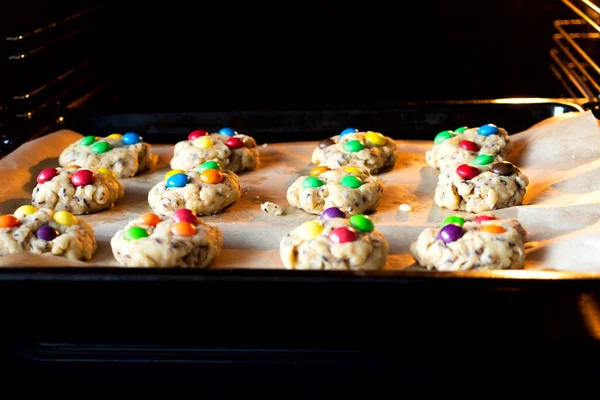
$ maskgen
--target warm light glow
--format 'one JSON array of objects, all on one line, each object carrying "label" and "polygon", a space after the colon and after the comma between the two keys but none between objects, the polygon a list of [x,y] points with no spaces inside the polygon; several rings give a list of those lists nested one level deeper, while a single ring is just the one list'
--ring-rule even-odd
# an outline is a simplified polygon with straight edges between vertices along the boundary
[{"label": "warm light glow", "polygon": [[30,112],[28,112],[27,115],[29,117],[31,117],[32,113]]},{"label": "warm light glow", "polygon": [[20,57],[23,58],[26,56],[23,54],[22,53]]},{"label": "warm light glow", "polygon": [[26,93],[25,98],[29,98],[29,94],[27,94]]},{"label": "warm light glow", "polygon": [[564,107],[560,106],[555,106],[553,115],[555,116],[559,116],[564,114]]},{"label": "warm light glow", "polygon": [[502,104],[517,104],[542,103],[548,103],[552,101],[550,99],[540,98],[506,98],[504,99],[498,99],[494,100],[495,103]]},{"label": "warm light glow", "polygon": [[61,122],[65,121],[64,120],[64,117],[60,116],[62,117],[59,117],[58,121]]},{"label": "warm light glow", "polygon": [[20,36],[19,35],[18,39],[22,39],[24,37]]}]

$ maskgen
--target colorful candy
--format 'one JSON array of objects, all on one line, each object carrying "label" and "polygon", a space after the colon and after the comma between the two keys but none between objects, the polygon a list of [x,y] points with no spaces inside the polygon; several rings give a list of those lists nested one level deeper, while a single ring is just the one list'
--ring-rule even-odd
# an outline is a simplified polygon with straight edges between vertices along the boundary
[{"label": "colorful candy", "polygon": [[362,214],[357,214],[350,217],[349,220],[350,224],[356,229],[362,232],[370,232],[374,230],[374,224],[370,218]]},{"label": "colorful candy", "polygon": [[124,239],[128,241],[135,240],[142,238],[148,237],[150,235],[148,231],[142,227],[134,226],[132,227],[131,227],[126,231],[124,235]]},{"label": "colorful candy", "polygon": [[351,242],[355,241],[357,237],[357,233],[353,229],[346,227],[339,227],[332,230],[329,235],[329,240],[335,243],[340,244]]},{"label": "colorful candy", "polygon": [[385,145],[386,141],[386,140],[385,136],[378,132],[374,132],[370,131],[366,134],[365,139],[368,141],[377,146],[381,146]]},{"label": "colorful candy", "polygon": [[142,225],[156,227],[158,223],[162,222],[162,219],[157,215],[153,213],[144,213],[138,217],[137,222],[138,223]]},{"label": "colorful candy", "polygon": [[480,229],[481,232],[486,232],[496,234],[500,234],[506,232],[506,231],[502,226],[493,224],[489,224],[489,225],[482,226]]},{"label": "colorful candy", "polygon": [[166,186],[170,188],[175,188],[182,187],[186,186],[189,182],[189,177],[184,173],[177,173],[168,178],[167,181]]},{"label": "colorful candy", "polygon": [[1,215],[0,218],[0,228],[9,228],[16,227],[20,226],[20,223],[18,219],[13,215],[8,214],[6,215]]},{"label": "colorful candy", "polygon": [[351,140],[345,143],[344,143],[343,147],[345,151],[351,153],[360,151],[364,149],[364,144],[359,141],[360,140]]},{"label": "colorful candy", "polygon": [[462,140],[459,144],[460,147],[468,151],[474,152],[478,152],[480,149],[480,148],[475,142],[468,140]]},{"label": "colorful candy", "polygon": [[95,178],[94,174],[91,170],[85,169],[81,169],[76,172],[72,175],[71,180],[72,184],[77,187],[85,186],[93,183]]},{"label": "colorful candy", "polygon": [[142,141],[142,137],[136,133],[132,132],[130,132],[125,134],[122,138],[122,142],[127,145],[132,145],[143,142]]},{"label": "colorful candy", "polygon": [[191,142],[194,147],[195,147],[203,149],[205,148],[209,148],[213,146],[213,141],[208,137],[200,137]]},{"label": "colorful candy", "polygon": [[464,133],[467,129],[470,129],[466,126],[462,126],[464,127],[460,127],[454,130],[455,135],[456,134],[460,134]]},{"label": "colorful candy", "polygon": [[313,188],[317,188],[322,186],[326,183],[325,182],[316,177],[308,177],[303,181],[302,186],[304,189]]},{"label": "colorful candy", "polygon": [[344,177],[339,181],[340,185],[351,188],[355,189],[360,187],[363,183],[361,179],[357,177],[352,175],[349,175]]},{"label": "colorful candy", "polygon": [[112,171],[106,168],[98,168],[98,172],[106,176],[111,179],[116,180],[118,179],[115,173]]},{"label": "colorful candy", "polygon": [[227,127],[226,127],[219,130],[219,134],[229,136],[233,136],[237,135],[237,133],[234,129]]},{"label": "colorful candy", "polygon": [[196,229],[195,225],[191,224],[192,223],[181,221],[183,222],[178,222],[172,225],[171,228],[171,232],[174,234],[182,236],[192,236],[196,234]]},{"label": "colorful candy", "polygon": [[477,133],[480,135],[484,136],[488,136],[499,133],[498,132],[498,128],[496,125],[492,124],[485,124],[487,125],[483,125],[478,129]]},{"label": "colorful candy", "polygon": [[208,132],[204,130],[200,129],[199,129],[192,131],[188,136],[188,140],[191,141],[192,141],[200,137],[207,136],[208,134]]},{"label": "colorful candy", "polygon": [[463,179],[467,180],[472,179],[479,175],[480,173],[479,169],[475,167],[466,164],[462,164],[456,169],[456,173]]},{"label": "colorful candy", "polygon": [[231,137],[233,138],[230,138],[225,141],[225,145],[230,148],[235,149],[243,148],[245,147],[245,143],[239,138],[235,137]]},{"label": "colorful candy", "polygon": [[97,140],[96,136],[87,136],[85,137],[79,141],[79,144],[84,146],[88,146],[96,142]]},{"label": "colorful candy", "polygon": [[513,164],[509,162],[505,161],[501,162],[499,162],[492,165],[491,170],[491,171],[495,173],[503,176],[507,176],[511,175],[515,173],[515,168]]},{"label": "colorful candy", "polygon": [[439,144],[446,140],[451,138],[455,136],[454,132],[450,130],[446,130],[437,134],[434,139],[434,144]]},{"label": "colorful candy", "polygon": [[450,243],[455,241],[459,239],[463,234],[463,230],[460,226],[452,224],[448,224],[441,229],[438,234],[438,239],[443,241],[445,243]]},{"label": "colorful candy", "polygon": [[107,139],[121,139],[122,141],[123,135],[116,133],[114,133],[112,134],[108,136],[107,135]]},{"label": "colorful candy", "polygon": [[193,224],[197,224],[198,220],[197,216],[189,209],[184,208],[182,209],[177,210],[172,214],[171,219],[175,222],[185,222]]},{"label": "colorful candy", "polygon": [[46,241],[50,241],[54,240],[58,235],[59,237],[59,232],[55,229],[50,226],[46,225],[44,225],[39,227],[36,231],[36,236],[40,239]]},{"label": "colorful candy", "polygon": [[59,225],[71,226],[78,223],[76,222],[78,222],[75,216],[69,212],[65,211],[59,211],[54,214],[53,219],[56,223],[61,224]]},{"label": "colorful candy", "polygon": [[355,167],[348,167],[343,170],[346,172],[347,172],[359,175],[364,174],[364,172],[359,169]]},{"label": "colorful candy", "polygon": [[330,138],[322,140],[319,144],[318,147],[322,149],[330,146],[335,144],[336,142]]},{"label": "colorful candy", "polygon": [[164,180],[167,180],[172,176],[176,174],[183,174],[187,173],[183,170],[179,169],[175,169],[166,173],[164,177]]},{"label": "colorful candy", "polygon": [[346,214],[343,211],[336,207],[330,207],[326,209],[320,214],[320,217],[324,219],[339,218],[346,218]]},{"label": "colorful candy", "polygon": [[109,142],[103,141],[102,142],[98,142],[94,143],[91,147],[91,152],[95,154],[101,154],[109,151],[113,148],[112,147]]},{"label": "colorful candy", "polygon": [[73,164],[74,165],[70,165],[66,167],[64,168],[66,169],[77,169],[81,168],[81,166]]},{"label": "colorful candy", "polygon": [[479,216],[474,219],[474,222],[477,223],[481,224],[484,221],[497,220],[497,217],[496,217],[492,215],[481,215],[483,216]]},{"label": "colorful candy", "polygon": [[491,163],[494,161],[494,157],[492,155],[483,153],[477,156],[471,163],[473,165],[486,165]]},{"label": "colorful candy", "polygon": [[212,169],[217,170],[221,170],[221,168],[218,162],[212,161],[206,161],[199,166],[197,170],[200,173],[204,172],[205,170]]},{"label": "colorful candy", "polygon": [[218,184],[222,182],[224,178],[222,173],[218,170],[214,169],[207,169],[200,174],[200,179],[203,183],[210,184]]},{"label": "colorful candy", "polygon": [[38,184],[42,184],[48,181],[49,181],[59,174],[59,171],[55,168],[46,168],[39,173],[36,180]]},{"label": "colorful candy", "polygon": [[15,217],[20,218],[25,218],[25,216],[33,214],[39,210],[35,207],[30,205],[25,205],[18,207],[13,214]]},{"label": "colorful candy", "polygon": [[311,176],[318,176],[324,172],[329,171],[330,169],[329,167],[325,166],[318,166],[314,168],[313,168],[310,173]]},{"label": "colorful candy", "polygon": [[353,134],[358,132],[358,129],[354,128],[346,128],[340,133],[340,137],[342,137],[349,134]]},{"label": "colorful candy", "polygon": [[447,217],[442,223],[441,228],[447,225],[452,224],[462,227],[465,221],[464,218],[463,218],[459,216],[454,215]]},{"label": "colorful candy", "polygon": [[324,228],[321,224],[315,221],[307,221],[301,225],[295,230],[300,239],[304,240],[308,240],[313,239],[320,235]]}]

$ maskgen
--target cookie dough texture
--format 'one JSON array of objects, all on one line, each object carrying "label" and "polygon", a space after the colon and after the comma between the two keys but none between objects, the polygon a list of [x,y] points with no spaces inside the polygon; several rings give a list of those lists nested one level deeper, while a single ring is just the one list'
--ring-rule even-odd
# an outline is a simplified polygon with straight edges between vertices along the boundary
[{"label": "cookie dough texture", "polygon": [[280,244],[280,257],[286,269],[307,270],[379,270],[385,267],[389,250],[389,244],[383,235],[376,229],[367,233],[357,231],[357,239],[352,242],[337,244],[327,237],[334,228],[351,226],[348,220],[343,218],[335,218],[331,219],[316,219],[324,228],[320,235],[313,239],[304,240],[298,235],[298,228],[294,229],[283,238]]},{"label": "cookie dough texture", "polygon": [[[519,222],[513,219],[499,220],[485,221],[481,224],[470,221],[463,225],[464,236],[454,242],[446,243],[438,239],[439,228],[427,228],[419,236],[416,242],[411,244],[410,251],[417,262],[422,266],[430,270],[449,271],[473,270],[514,269],[524,268],[525,254],[524,245],[526,237],[526,232]],[[501,233],[480,232],[480,227],[493,224],[502,226],[507,232]]]},{"label": "cookie dough texture", "polygon": [[78,169],[76,168],[56,168],[60,173],[52,179],[42,184],[37,184],[33,191],[32,198],[32,205],[38,208],[50,208],[56,211],[67,211],[76,215],[101,211],[112,207],[116,201],[124,196],[124,189],[122,184],[118,181],[96,171],[95,169],[89,168],[94,174],[94,182],[88,185],[77,187],[72,184],[71,180],[72,176]]},{"label": "cookie dough texture", "polygon": [[[299,178],[288,188],[287,195],[287,199],[290,205],[313,214],[319,214],[325,209],[331,207],[336,207],[350,215],[366,213],[375,211],[380,202],[383,191],[383,184],[379,179],[365,172],[359,175],[345,171],[345,168],[339,168],[321,173],[318,178],[326,183],[323,186],[314,188],[303,188],[303,182],[309,176],[303,176]],[[343,186],[339,183],[344,176],[355,176],[362,180],[363,184],[357,189]]]},{"label": "cookie dough texture", "polygon": [[187,173],[190,182],[185,187],[175,187],[171,188],[167,187],[167,181],[160,182],[151,189],[148,195],[148,201],[153,211],[163,219],[168,218],[175,211],[182,208],[186,208],[191,210],[197,215],[209,215],[218,213],[228,206],[236,202],[241,196],[241,188],[238,176],[231,171],[222,170],[223,182],[216,184],[207,184],[201,181],[199,172],[191,171]]},{"label": "cookie dough texture", "polygon": [[[47,208],[43,208],[32,214],[19,218],[20,226],[9,228],[0,228],[0,256],[26,251],[39,254],[61,256],[69,259],[86,261],[90,260],[97,249],[97,244],[94,232],[91,226],[81,218],[77,218],[77,223],[70,226],[60,225],[53,220],[54,210]],[[38,238],[36,232],[38,228],[47,224],[57,230],[60,234],[50,242]]]},{"label": "cookie dough texture", "polygon": [[[135,221],[130,222],[124,229],[116,232],[110,242],[114,257],[120,265],[131,267],[183,267],[206,268],[217,258],[221,251],[223,243],[223,237],[220,228],[205,223],[199,219],[195,225],[196,233],[192,236],[181,236],[170,232],[174,222],[170,220],[162,221],[155,227],[147,226],[139,224]],[[129,241],[124,238],[125,233],[131,226],[139,226],[145,229],[151,234],[147,237]]]},{"label": "cookie dough texture", "polygon": [[[432,148],[426,152],[426,162],[432,167],[442,171],[449,168],[454,168],[462,164],[468,164],[476,157],[480,154],[489,154],[494,156],[495,161],[505,161],[508,155],[512,150],[512,146],[507,131],[502,128],[498,128],[498,133],[487,136],[482,136],[477,133],[478,128],[471,128],[457,135],[438,144],[434,144]],[[468,140],[477,144],[481,149],[477,152],[471,152],[460,147],[459,143],[464,140]]]},{"label": "cookie dough texture", "polygon": [[157,158],[152,152],[152,147],[150,144],[143,142],[131,145],[125,145],[120,138],[99,138],[98,142],[107,142],[111,145],[112,149],[104,153],[98,154],[94,154],[91,150],[92,146],[86,146],[82,145],[77,142],[70,145],[62,152],[59,158],[59,165],[65,167],[73,165],[77,165],[86,168],[106,168],[114,172],[118,178],[129,178],[135,175],[150,169],[156,164]]},{"label": "cookie dough texture", "polygon": [[[324,148],[317,147],[313,152],[312,157],[312,163],[319,165],[324,165],[332,169],[352,165],[372,173],[377,173],[381,170],[393,166],[396,159],[396,145],[393,139],[385,136],[385,144],[378,146],[368,141],[365,137],[369,132],[359,132],[352,134],[348,134],[341,137],[338,135],[330,138],[336,143]],[[356,152],[347,152],[344,148],[344,144],[352,140],[358,140],[364,144],[365,148]]]},{"label": "cookie dough texture", "polygon": [[170,163],[171,169],[180,169],[186,171],[194,169],[206,161],[213,161],[218,162],[222,170],[230,170],[237,173],[243,171],[255,169],[259,164],[259,154],[257,149],[255,140],[250,136],[239,134],[231,137],[238,138],[244,142],[245,147],[234,149],[228,147],[225,143],[230,136],[214,133],[207,136],[213,143],[212,147],[204,148],[199,148],[194,146],[192,141],[186,140],[176,144],[174,150],[174,156]]},{"label": "cookie dough texture", "polygon": [[271,215],[278,216],[282,215],[283,211],[282,207],[278,204],[271,202],[267,201],[267,202],[261,204],[261,210],[266,213]]}]

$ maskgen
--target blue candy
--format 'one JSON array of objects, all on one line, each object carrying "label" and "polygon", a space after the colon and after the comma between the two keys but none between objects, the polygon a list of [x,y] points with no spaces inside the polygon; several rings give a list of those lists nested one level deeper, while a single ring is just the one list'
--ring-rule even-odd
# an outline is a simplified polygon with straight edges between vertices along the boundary
[{"label": "blue candy", "polygon": [[493,135],[498,133],[498,128],[496,125],[492,124],[485,124],[487,125],[483,125],[478,129],[477,133],[480,135],[485,136]]},{"label": "blue candy", "polygon": [[219,130],[219,134],[229,136],[234,136],[238,133],[233,129],[228,127],[226,127]]},{"label": "blue candy", "polygon": [[186,174],[182,173],[171,175],[167,181],[167,187],[171,188],[176,187],[183,187],[189,183],[189,178]]},{"label": "blue candy", "polygon": [[142,140],[141,136],[135,133],[131,132],[124,134],[122,138],[122,142],[127,145],[131,145],[136,144],[142,142]]},{"label": "blue candy", "polygon": [[352,128],[346,128],[340,133],[340,137],[342,137],[348,134],[352,134],[358,132],[358,129]]}]

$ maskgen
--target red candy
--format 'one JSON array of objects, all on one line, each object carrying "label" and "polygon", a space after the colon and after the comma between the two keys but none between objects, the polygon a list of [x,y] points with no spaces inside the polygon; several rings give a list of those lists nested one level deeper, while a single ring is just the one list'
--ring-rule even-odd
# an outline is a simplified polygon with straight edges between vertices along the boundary
[{"label": "red candy", "polygon": [[484,221],[497,220],[497,217],[496,217],[492,215],[481,215],[483,216],[478,216],[478,217],[474,219],[474,222],[481,224]]},{"label": "red candy", "polygon": [[195,225],[196,224],[198,219],[196,216],[191,210],[187,209],[179,209],[173,213],[171,217],[174,222],[185,222],[190,223]]},{"label": "red candy", "polygon": [[229,148],[238,149],[236,148],[241,148],[245,147],[245,144],[241,139],[233,137],[226,140],[225,143]]},{"label": "red candy", "polygon": [[188,140],[191,141],[203,136],[207,136],[208,134],[208,132],[204,130],[198,129],[193,131],[188,135]]},{"label": "red candy", "polygon": [[39,173],[37,177],[37,183],[42,184],[52,179],[59,174],[58,170],[55,168],[46,168]]},{"label": "red candy", "polygon": [[91,170],[83,169],[79,170],[72,175],[71,180],[72,184],[75,186],[79,187],[88,185],[93,183],[94,179],[94,174]]},{"label": "red candy", "polygon": [[466,164],[462,164],[456,169],[456,173],[463,179],[469,180],[474,178],[480,174],[480,172],[478,168]]},{"label": "red candy", "polygon": [[472,141],[468,140],[462,140],[459,144],[460,147],[468,151],[474,152],[478,152],[480,149],[480,148],[477,144]]},{"label": "red candy", "polygon": [[344,227],[339,227],[332,230],[329,235],[329,239],[334,242],[339,244],[348,242],[352,242],[356,240],[357,236],[356,232],[350,228]]}]

